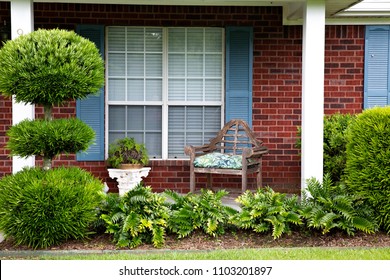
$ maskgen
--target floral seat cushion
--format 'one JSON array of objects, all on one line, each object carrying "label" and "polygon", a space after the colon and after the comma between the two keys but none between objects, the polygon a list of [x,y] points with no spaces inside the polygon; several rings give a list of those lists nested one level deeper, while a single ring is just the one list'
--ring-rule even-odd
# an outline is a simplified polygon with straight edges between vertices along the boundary
[{"label": "floral seat cushion", "polygon": [[241,169],[242,167],[242,156],[240,155],[231,155],[219,153],[211,153],[196,158],[194,161],[194,165],[195,167],[204,168],[214,168],[235,169]]}]

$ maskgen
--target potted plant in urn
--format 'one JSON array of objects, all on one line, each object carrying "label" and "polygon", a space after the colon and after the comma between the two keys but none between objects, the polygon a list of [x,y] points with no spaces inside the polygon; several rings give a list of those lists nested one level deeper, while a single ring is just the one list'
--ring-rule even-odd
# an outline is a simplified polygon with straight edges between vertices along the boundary
[{"label": "potted plant in urn", "polygon": [[144,144],[137,143],[134,138],[125,137],[125,138],[118,139],[111,144],[110,143],[108,157],[107,161],[109,166],[113,168],[126,169],[139,169],[146,165],[149,161],[148,153],[146,148]]},{"label": "potted plant in urn", "polygon": [[144,144],[137,143],[134,138],[125,137],[117,140],[110,144],[107,162],[109,175],[112,179],[116,179],[118,183],[119,195],[123,195],[136,186],[142,181],[142,178],[148,176],[151,167],[144,167],[149,161],[148,153]]}]

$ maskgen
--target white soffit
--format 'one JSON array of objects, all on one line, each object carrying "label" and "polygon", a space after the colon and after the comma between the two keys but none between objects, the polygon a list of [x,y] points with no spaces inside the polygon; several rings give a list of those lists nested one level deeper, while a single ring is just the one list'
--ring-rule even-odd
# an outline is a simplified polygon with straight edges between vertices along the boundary
[{"label": "white soffit", "polygon": [[362,17],[386,17],[390,16],[390,1],[388,0],[364,0],[338,13],[337,12],[337,16]]}]

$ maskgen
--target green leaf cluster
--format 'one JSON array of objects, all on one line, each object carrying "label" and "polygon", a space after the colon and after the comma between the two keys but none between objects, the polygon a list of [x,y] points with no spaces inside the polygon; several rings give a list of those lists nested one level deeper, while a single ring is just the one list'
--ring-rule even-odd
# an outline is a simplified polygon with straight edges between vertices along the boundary
[{"label": "green leaf cluster", "polygon": [[140,164],[145,165],[148,163],[149,159],[148,153],[146,148],[144,144],[139,143],[138,144],[134,138],[127,137],[121,138],[116,140],[110,144],[109,149],[107,161],[110,167],[116,168],[120,166],[120,164]]},{"label": "green leaf cluster", "polygon": [[372,209],[366,205],[362,199],[357,195],[350,193],[344,184],[333,184],[329,174],[325,174],[323,184],[314,178],[309,179],[307,183],[307,190],[303,193],[300,213],[305,220],[307,227],[319,229],[324,235],[332,230],[341,230],[345,232],[349,235],[354,235],[357,230],[369,233],[374,233],[377,229]]},{"label": "green leaf cluster", "polygon": [[346,156],[347,134],[348,128],[355,119],[356,118],[354,115],[346,114],[334,114],[329,116],[325,116],[324,121],[324,160],[323,158],[324,166],[324,174],[329,174],[333,182],[338,182],[342,181],[345,171],[347,154]]},{"label": "green leaf cluster", "polygon": [[53,245],[57,245],[69,239],[83,239],[90,234],[91,225],[97,218],[97,210],[103,199],[103,186],[101,182],[89,173],[81,169],[75,167],[71,168],[58,168],[47,171],[37,168],[25,169],[15,174],[3,177],[0,181],[0,229],[7,237],[11,237],[17,245],[21,244],[34,248],[46,248]]},{"label": "green leaf cluster", "polygon": [[378,224],[390,234],[390,136],[390,107],[375,108],[369,109],[358,115],[356,121],[349,127],[348,133],[346,176],[347,184],[353,192],[361,197],[375,210]]},{"label": "green leaf cluster", "polygon": [[[332,115],[324,116],[323,154],[323,162],[324,174],[329,174],[334,182],[338,182],[342,181],[345,173],[346,161],[346,148],[348,140],[347,137],[347,133],[349,125],[355,120],[356,116],[349,114],[341,114],[337,113]],[[301,149],[301,127],[298,127],[296,147]]]},{"label": "green leaf cluster", "polygon": [[169,229],[173,232],[177,234],[179,238],[185,237],[192,233],[195,230],[200,229],[205,233],[212,236],[216,236],[224,233],[229,221],[231,215],[232,215],[238,212],[230,207],[223,205],[222,198],[228,194],[225,190],[221,190],[215,193],[210,190],[202,189],[200,194],[189,193],[184,196],[170,190],[166,190],[164,193],[174,201],[170,206],[171,212],[168,224]]},{"label": "green leaf cluster", "polygon": [[134,248],[144,243],[151,243],[156,247],[162,247],[165,242],[165,237],[167,225],[167,221],[169,217],[169,210],[165,203],[165,198],[158,194],[152,192],[151,187],[140,184],[128,192],[122,198],[114,194],[109,194],[107,198],[107,203],[103,211],[106,211],[100,216],[106,224],[106,232],[114,235],[112,236],[118,247],[127,247]]},{"label": "green leaf cluster", "polygon": [[97,93],[104,83],[104,63],[95,44],[71,31],[55,29],[49,30],[41,29],[7,42],[0,50],[0,92],[7,96],[14,96],[17,102],[36,104],[47,106],[58,105],[67,100],[82,99],[92,93]]},{"label": "green leaf cluster", "polygon": [[297,195],[288,196],[274,191],[271,188],[268,187],[259,189],[254,193],[250,191],[247,191],[236,199],[241,204],[242,211],[238,213],[232,218],[232,222],[240,228],[245,229],[251,229],[256,232],[263,233],[272,232],[272,236],[276,239],[280,237],[285,233],[291,233],[293,226],[302,224],[301,217],[299,213],[299,204]]},{"label": "green leaf cluster", "polygon": [[6,146],[11,152],[11,155],[16,155],[22,157],[26,157],[34,155],[39,155],[48,158],[52,158],[62,153],[74,153],[86,150],[92,143],[95,136],[95,131],[79,119],[71,118],[73,119],[58,119],[50,121],[42,120],[25,120],[11,127],[7,132],[9,140]]}]

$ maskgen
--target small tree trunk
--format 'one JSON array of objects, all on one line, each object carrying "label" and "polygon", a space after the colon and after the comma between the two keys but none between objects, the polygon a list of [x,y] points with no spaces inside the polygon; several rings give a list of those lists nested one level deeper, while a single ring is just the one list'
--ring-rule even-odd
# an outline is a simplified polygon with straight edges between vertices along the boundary
[{"label": "small tree trunk", "polygon": [[[52,113],[53,107],[50,105],[44,105],[44,119],[47,121],[51,121],[53,120]],[[50,170],[52,167],[52,158],[49,158],[44,156],[43,159],[43,170]]]},{"label": "small tree trunk", "polygon": [[53,107],[50,105],[44,105],[44,116],[45,120],[50,121],[53,119],[52,114]]},{"label": "small tree trunk", "polygon": [[46,171],[51,169],[52,167],[52,159],[50,158],[44,157],[43,160],[43,170],[45,170]]}]

